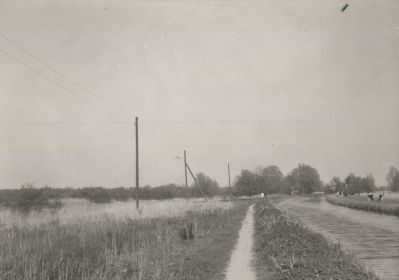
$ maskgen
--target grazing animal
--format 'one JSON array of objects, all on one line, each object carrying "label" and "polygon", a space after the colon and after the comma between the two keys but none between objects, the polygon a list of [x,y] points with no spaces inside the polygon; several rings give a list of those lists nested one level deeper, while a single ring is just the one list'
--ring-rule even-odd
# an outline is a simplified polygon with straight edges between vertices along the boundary
[{"label": "grazing animal", "polygon": [[265,199],[265,194],[263,193],[260,194],[261,199]]},{"label": "grazing animal", "polygon": [[374,194],[372,193],[368,193],[368,198],[370,201],[374,201]]},{"label": "grazing animal", "polygon": [[382,201],[382,200],[384,196],[384,194],[383,193],[377,194],[372,193],[368,193],[368,198],[370,201],[374,201],[375,198],[377,198],[377,201]]},{"label": "grazing animal", "polygon": [[342,197],[347,197],[348,195],[348,193],[342,192],[337,192],[337,194],[335,195]]}]

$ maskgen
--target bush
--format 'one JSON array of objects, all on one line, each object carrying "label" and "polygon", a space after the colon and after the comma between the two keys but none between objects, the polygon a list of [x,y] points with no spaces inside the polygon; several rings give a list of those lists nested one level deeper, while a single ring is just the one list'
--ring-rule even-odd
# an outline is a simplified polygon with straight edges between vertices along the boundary
[{"label": "bush", "polygon": [[52,200],[47,196],[44,188],[35,188],[34,184],[28,183],[30,184],[22,185],[21,190],[12,190],[8,191],[7,200],[3,202],[4,206],[13,210],[21,211],[23,213],[28,213],[32,210],[40,211],[45,208],[57,209],[61,207],[62,205],[61,201],[57,200]]},{"label": "bush", "polygon": [[100,187],[97,187],[93,188],[84,188],[83,191],[84,196],[82,196],[92,202],[97,203],[108,203],[112,201],[111,196],[108,190],[104,188]]}]

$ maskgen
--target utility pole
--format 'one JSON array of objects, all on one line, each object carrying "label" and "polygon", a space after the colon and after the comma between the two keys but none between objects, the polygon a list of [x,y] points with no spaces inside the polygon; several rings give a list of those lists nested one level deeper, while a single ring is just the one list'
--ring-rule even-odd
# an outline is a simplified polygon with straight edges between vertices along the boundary
[{"label": "utility pole", "polygon": [[230,179],[230,165],[228,162],[228,176],[229,190],[231,186]]},{"label": "utility pole", "polygon": [[187,172],[187,165],[186,154],[186,150],[184,150],[184,161],[185,177],[186,193],[186,199],[188,199],[188,187]]},{"label": "utility pole", "polygon": [[138,211],[139,207],[139,159],[138,140],[138,117],[136,117],[135,120],[135,125],[136,147],[136,208]]}]

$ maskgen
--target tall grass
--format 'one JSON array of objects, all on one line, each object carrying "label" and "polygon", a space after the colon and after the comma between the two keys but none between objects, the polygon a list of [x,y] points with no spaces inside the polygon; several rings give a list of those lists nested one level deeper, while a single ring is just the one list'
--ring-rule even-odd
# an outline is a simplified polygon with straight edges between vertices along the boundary
[{"label": "tall grass", "polygon": [[[124,218],[113,215],[104,215],[98,219],[81,219],[71,223],[61,223],[58,219],[48,223],[24,226],[3,227],[0,231],[0,279],[30,279],[34,280],[55,279],[85,279],[89,280],[122,279],[221,279],[224,268],[227,263],[229,254],[233,247],[241,221],[245,216],[247,204],[241,202],[232,207],[215,207],[195,212],[189,212],[182,216],[140,219]],[[196,221],[197,227],[193,241],[185,241],[180,239],[178,235],[179,229],[188,222]]]},{"label": "tall grass", "polygon": [[353,280],[378,279],[375,275],[366,271],[363,265],[352,255],[344,252],[341,248],[339,244],[330,244],[322,235],[315,233],[300,225],[299,222],[278,209],[268,202],[257,203],[255,210],[256,224],[255,222],[256,233],[255,238],[257,260],[256,265],[259,279],[271,279],[275,280],[284,279],[349,279]]},{"label": "tall grass", "polygon": [[203,199],[191,199],[187,200],[178,198],[169,200],[152,200],[140,201],[140,212],[136,210],[135,201],[129,200],[125,202],[115,201],[105,204],[91,203],[84,199],[66,199],[62,200],[63,207],[55,211],[52,209],[44,209],[40,211],[31,211],[27,214],[5,208],[0,211],[0,226],[10,227],[15,226],[24,226],[28,225],[32,226],[55,221],[64,224],[72,224],[82,220],[87,220],[89,221],[98,220],[105,216],[113,216],[119,218],[141,219],[159,217],[172,217],[185,215],[189,211],[195,211],[199,212],[208,209],[228,209],[232,207],[232,202],[228,201],[222,202],[217,198],[211,199],[207,202]]},{"label": "tall grass", "polygon": [[367,196],[349,197],[338,197],[334,195],[327,195],[326,200],[330,203],[350,208],[387,214],[399,216],[399,198],[391,197],[393,198],[386,198],[381,201],[368,201]]}]

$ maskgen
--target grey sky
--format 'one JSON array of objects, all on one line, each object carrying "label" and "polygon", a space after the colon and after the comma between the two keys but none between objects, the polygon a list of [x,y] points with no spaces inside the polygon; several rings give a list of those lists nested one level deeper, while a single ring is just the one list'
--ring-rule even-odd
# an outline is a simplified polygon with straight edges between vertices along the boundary
[{"label": "grey sky", "polygon": [[[134,133],[133,120],[136,115],[141,118],[141,184],[184,183],[182,151],[187,149],[190,164],[195,172],[202,171],[218,180],[221,185],[227,185],[226,163],[231,162],[233,176],[243,168],[253,168],[259,165],[277,164],[285,174],[301,162],[315,166],[325,182],[335,175],[343,177],[351,172],[361,175],[372,173],[379,184],[384,184],[385,175],[391,165],[399,166],[399,1],[347,1],[351,6],[342,14],[340,10],[346,1],[138,1],[17,1],[0,0],[0,33],[91,92],[95,97],[77,88],[0,36],[0,152],[0,188],[15,187],[29,181],[56,186],[78,186],[93,185],[114,186],[134,184]],[[67,89],[68,93],[18,62],[15,58]],[[105,111],[118,112],[109,102],[128,111],[132,116],[120,113],[120,117]]]}]

